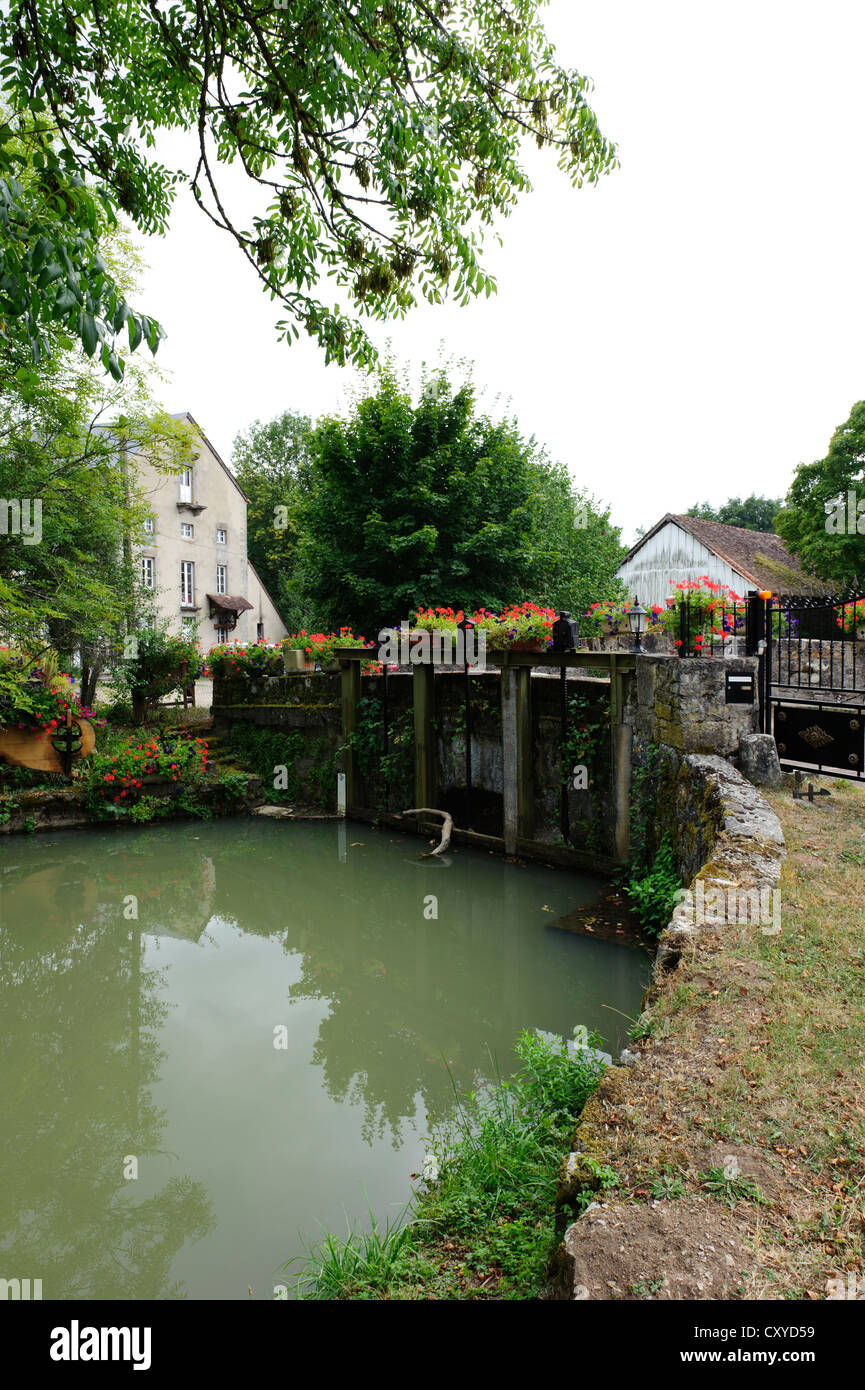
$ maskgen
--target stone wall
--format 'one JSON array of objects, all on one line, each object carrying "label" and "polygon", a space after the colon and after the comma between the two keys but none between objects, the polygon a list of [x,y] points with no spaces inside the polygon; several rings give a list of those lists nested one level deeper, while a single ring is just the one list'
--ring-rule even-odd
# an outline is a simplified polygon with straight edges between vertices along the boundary
[{"label": "stone wall", "polygon": [[[683,660],[665,654],[638,655],[620,733],[627,739],[618,758],[615,786],[609,737],[609,680],[569,674],[566,696],[585,708],[584,727],[599,729],[587,790],[568,787],[569,843],[577,849],[621,860],[624,856],[616,826],[616,807],[627,820],[631,767],[644,770],[652,749],[667,749],[675,768],[686,753],[712,754],[736,761],[740,739],[758,728],[758,705],[726,704],[726,675],[757,673],[757,658],[698,658]],[[240,674],[216,678],[212,710],[219,725],[247,725],[299,734],[278,760],[292,759],[297,799],[335,807],[336,773],[343,741],[339,676],[318,674],[249,678]],[[467,797],[464,675],[458,672],[436,671],[434,685],[437,805],[451,812],[457,825],[500,838],[503,832],[503,747],[500,673],[491,671],[472,676],[472,792]],[[361,678],[358,739],[360,781],[357,808],[398,813],[415,803],[413,745],[413,676],[401,671],[389,677],[389,728],[387,786],[380,763],[384,731],[370,732],[370,720],[380,708],[382,677]],[[531,677],[533,841],[551,846],[562,845],[561,683],[558,676],[536,670]]]},{"label": "stone wall", "polygon": [[672,748],[682,753],[709,753],[736,760],[741,736],[759,731],[759,691],[755,690],[754,705],[726,704],[726,676],[752,674],[757,687],[757,657],[727,659],[716,657],[679,659],[660,655],[644,655],[637,658],[635,689],[628,716],[633,726],[638,759],[640,747],[651,744]]},{"label": "stone wall", "polygon": [[[68,786],[19,788],[0,795],[0,836],[43,831],[51,832],[68,829],[80,829],[91,826],[103,828],[134,823],[127,819],[105,819],[88,806],[86,792],[79,783]],[[255,777],[249,777],[243,793],[232,794],[216,782],[206,782],[196,790],[196,798],[210,817],[230,816],[249,811],[260,805],[263,799],[261,781]],[[147,777],[140,795],[133,794],[130,804],[145,796],[160,804],[159,813],[148,824],[177,819],[186,820],[197,818],[179,803],[189,787],[160,777]]]}]

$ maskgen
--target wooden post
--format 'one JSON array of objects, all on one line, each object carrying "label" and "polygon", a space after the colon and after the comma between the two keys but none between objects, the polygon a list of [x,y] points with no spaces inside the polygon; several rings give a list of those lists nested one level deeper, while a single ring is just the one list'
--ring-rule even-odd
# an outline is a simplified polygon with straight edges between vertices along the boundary
[{"label": "wooden post", "polygon": [[503,830],[505,855],[515,856],[518,831],[519,800],[518,789],[519,743],[516,688],[517,671],[503,662],[501,669],[502,765],[503,809]]},{"label": "wooden post", "polygon": [[415,785],[413,806],[435,807],[437,794],[436,759],[437,752],[433,727],[434,693],[434,668],[431,663],[423,664],[414,665],[412,682],[414,721]]},{"label": "wooden post", "polygon": [[534,836],[533,774],[533,739],[531,701],[531,666],[518,666],[515,671],[516,683],[517,790],[517,810],[518,832],[520,838],[531,840]]},{"label": "wooden post", "polygon": [[357,805],[358,787],[358,769],[357,756],[352,739],[356,726],[356,711],[361,688],[361,664],[359,660],[351,660],[340,663],[342,732],[345,749],[344,753],[345,793],[346,814],[350,815],[352,808]]},{"label": "wooden post", "polygon": [[610,653],[610,725],[611,747],[611,776],[614,812],[614,848],[616,860],[626,862],[629,852],[629,833],[631,774],[632,729],[624,723],[625,687],[627,673],[617,668],[615,653]]}]

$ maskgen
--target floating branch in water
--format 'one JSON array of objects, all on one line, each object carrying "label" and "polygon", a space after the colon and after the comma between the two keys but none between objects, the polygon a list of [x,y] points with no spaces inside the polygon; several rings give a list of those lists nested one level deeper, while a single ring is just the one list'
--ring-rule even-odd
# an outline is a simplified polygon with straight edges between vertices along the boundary
[{"label": "floating branch in water", "polygon": [[440,844],[432,852],[419,854],[419,858],[435,857],[443,853],[449,848],[453,827],[453,818],[449,812],[431,808],[411,808],[401,813],[402,816],[411,816],[415,817],[428,816],[443,817],[443,821]]}]

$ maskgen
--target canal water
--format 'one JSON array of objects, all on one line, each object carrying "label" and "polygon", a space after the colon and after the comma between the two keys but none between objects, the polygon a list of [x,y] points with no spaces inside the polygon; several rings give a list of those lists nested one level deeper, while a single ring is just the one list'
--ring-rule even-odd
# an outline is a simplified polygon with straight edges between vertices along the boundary
[{"label": "canal water", "polygon": [[3,1277],[41,1279],[44,1299],[270,1299],[287,1278],[281,1268],[327,1231],[400,1215],[423,1161],[429,1119],[452,1114],[455,1094],[518,1066],[511,1046],[522,1028],[570,1035],[578,1023],[600,1032],[610,1052],[623,1045],[649,974],[649,956],[635,944],[557,929],[555,920],[599,898],[601,880],[503,861],[482,851],[461,849],[440,860],[419,861],[417,839],[335,822],[286,823],[253,819],[13,838],[0,842],[0,1247]]}]

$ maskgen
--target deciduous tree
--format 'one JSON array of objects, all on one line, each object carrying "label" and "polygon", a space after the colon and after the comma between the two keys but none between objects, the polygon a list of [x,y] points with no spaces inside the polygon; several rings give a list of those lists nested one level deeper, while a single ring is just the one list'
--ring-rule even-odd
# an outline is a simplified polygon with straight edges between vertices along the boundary
[{"label": "deciduous tree", "polygon": [[534,440],[525,440],[512,420],[494,420],[477,412],[472,384],[453,386],[444,373],[428,377],[417,403],[388,366],[346,419],[325,419],[315,430],[308,465],[300,470],[298,501],[299,554],[309,609],[319,622],[350,624],[367,635],[403,619],[419,605],[498,609],[526,598],[559,604],[578,612],[590,602],[618,591],[614,575],[623,551],[607,514],[574,487],[564,467],[551,464]]},{"label": "deciduous tree", "polygon": [[[227,233],[286,314],[278,328],[289,340],[305,330],[323,346],[327,359],[368,363],[375,354],[360,320],[403,315],[419,298],[438,303],[449,290],[462,302],[495,286],[479,259],[484,235],[530,186],[521,148],[525,139],[552,150],[572,184],[595,181],[618,162],[588,102],[591,84],[585,76],[560,64],[540,19],[542,0],[297,0],[283,5],[270,0],[131,0],[121,5],[95,0],[12,0],[0,18],[0,89],[13,114],[12,130],[0,130],[0,201],[15,214],[5,232],[13,249],[5,265],[7,294],[31,316],[30,335],[37,343],[39,307],[33,284],[48,283],[44,312],[65,314],[89,350],[104,339],[107,367],[120,366],[111,341],[129,308],[115,299],[88,242],[88,188],[110,217],[121,211],[143,232],[164,232],[177,187],[189,188],[205,215]],[[31,257],[23,254],[15,226],[20,195],[16,190],[18,121],[24,119],[45,192],[58,199],[59,224],[47,226]],[[180,167],[167,168],[154,153],[161,131],[186,132],[190,151]],[[234,208],[223,166],[237,164],[251,185],[244,209]],[[156,321],[140,319],[134,332],[159,337]]]},{"label": "deciduous tree", "polygon": [[855,403],[848,418],[833,434],[825,458],[798,467],[777,522],[777,531],[809,570],[842,588],[855,582],[865,583],[865,400]]}]

